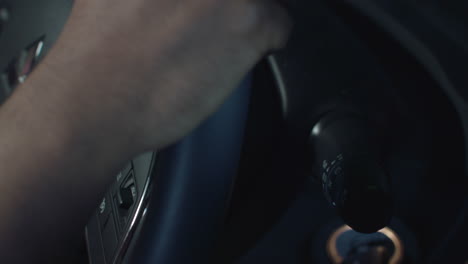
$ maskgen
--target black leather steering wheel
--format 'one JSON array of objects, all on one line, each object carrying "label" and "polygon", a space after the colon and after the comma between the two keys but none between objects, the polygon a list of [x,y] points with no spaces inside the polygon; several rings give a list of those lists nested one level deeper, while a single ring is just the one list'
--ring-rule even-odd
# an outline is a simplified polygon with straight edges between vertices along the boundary
[{"label": "black leather steering wheel", "polygon": [[205,263],[210,256],[210,251],[214,246],[225,216],[227,203],[231,193],[242,147],[243,137],[249,104],[251,80],[248,76],[218,111],[187,137],[175,145],[161,152],[156,169],[156,177],[153,184],[157,190],[152,194],[143,228],[134,257],[134,263]]}]

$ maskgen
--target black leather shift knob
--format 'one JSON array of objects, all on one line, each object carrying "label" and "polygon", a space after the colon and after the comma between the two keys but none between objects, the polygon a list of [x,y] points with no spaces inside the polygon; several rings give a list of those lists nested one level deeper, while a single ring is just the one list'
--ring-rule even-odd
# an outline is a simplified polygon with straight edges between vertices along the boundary
[{"label": "black leather shift knob", "polygon": [[375,232],[388,225],[392,215],[390,194],[388,177],[382,165],[381,144],[374,127],[368,121],[353,114],[337,113],[330,113],[321,119],[312,130],[310,144],[312,158],[318,162],[315,170],[320,177],[324,193],[327,199],[338,211],[343,220],[351,227],[358,232],[367,233]]}]

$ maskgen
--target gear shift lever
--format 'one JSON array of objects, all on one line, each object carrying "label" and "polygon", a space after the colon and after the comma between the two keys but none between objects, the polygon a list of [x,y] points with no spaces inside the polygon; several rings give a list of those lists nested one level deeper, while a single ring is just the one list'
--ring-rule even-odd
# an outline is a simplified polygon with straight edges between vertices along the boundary
[{"label": "gear shift lever", "polygon": [[378,137],[374,129],[368,121],[352,113],[342,113],[334,112],[326,115],[314,126],[310,139],[310,146],[313,159],[319,161],[316,171],[320,178],[325,196],[332,206],[336,208],[344,221],[356,231],[364,233],[376,232],[389,224],[391,216],[391,202],[388,177],[382,166],[382,157]]}]

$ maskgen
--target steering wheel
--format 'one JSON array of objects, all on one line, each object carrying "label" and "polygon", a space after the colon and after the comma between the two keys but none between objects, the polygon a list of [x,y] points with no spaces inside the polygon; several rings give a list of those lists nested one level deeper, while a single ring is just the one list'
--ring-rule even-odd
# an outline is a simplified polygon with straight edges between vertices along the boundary
[{"label": "steering wheel", "polygon": [[251,79],[249,75],[216,113],[183,140],[160,153],[155,178],[153,184],[157,191],[152,194],[142,232],[138,242],[134,263],[205,263],[210,256],[210,252],[214,247],[226,213],[226,206],[229,200],[237,170],[243,141],[243,137],[249,105]]}]

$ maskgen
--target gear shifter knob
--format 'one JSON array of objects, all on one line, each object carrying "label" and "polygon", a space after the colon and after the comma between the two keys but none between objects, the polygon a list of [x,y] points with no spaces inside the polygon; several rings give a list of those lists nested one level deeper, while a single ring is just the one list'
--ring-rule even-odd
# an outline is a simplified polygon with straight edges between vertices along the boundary
[{"label": "gear shifter knob", "polygon": [[319,175],[323,190],[327,199],[338,211],[344,222],[357,231],[363,233],[369,233],[376,232],[388,225],[391,218],[391,202],[388,177],[382,165],[382,156],[378,136],[373,126],[365,119],[353,114],[339,113],[330,113],[323,117],[313,128],[310,140],[310,147],[312,158],[318,162],[315,169],[316,175]]}]

